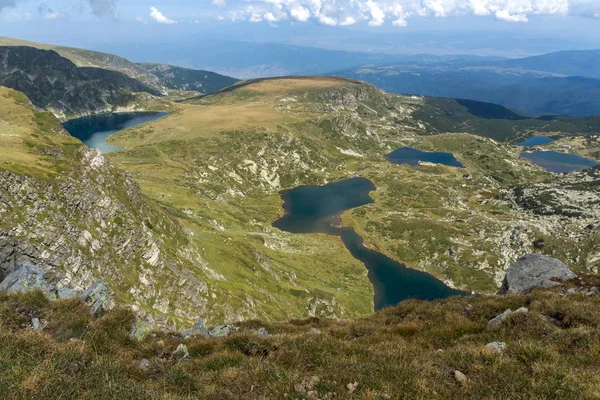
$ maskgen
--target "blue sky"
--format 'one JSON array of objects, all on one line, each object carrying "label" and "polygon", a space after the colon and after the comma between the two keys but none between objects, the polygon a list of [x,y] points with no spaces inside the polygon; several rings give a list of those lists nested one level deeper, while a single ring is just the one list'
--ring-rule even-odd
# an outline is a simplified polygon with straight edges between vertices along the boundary
[{"label": "blue sky", "polygon": [[[0,35],[54,43],[87,47],[105,47],[112,43],[142,44],[152,40],[174,41],[190,38],[272,41],[348,50],[394,51],[393,40],[403,41],[403,35],[419,32],[442,32],[452,36],[452,45],[469,53],[486,52],[485,45],[470,46],[468,42],[478,36],[472,32],[485,32],[501,39],[491,39],[489,53],[498,46],[497,42],[504,38],[502,54],[539,53],[548,50],[568,48],[600,48],[600,0],[199,0],[152,0],[0,0]],[[535,43],[528,46],[510,43],[514,41],[536,40],[545,45],[535,52]],[[382,38],[393,44],[381,47]],[[435,43],[428,52],[435,52]],[[426,45],[418,49],[428,50]],[[405,50],[409,46],[398,46]]]}]

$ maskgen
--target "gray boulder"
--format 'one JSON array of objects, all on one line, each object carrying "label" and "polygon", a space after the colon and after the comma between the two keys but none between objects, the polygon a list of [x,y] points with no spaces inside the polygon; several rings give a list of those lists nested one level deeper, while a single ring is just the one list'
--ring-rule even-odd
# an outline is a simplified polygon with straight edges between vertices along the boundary
[{"label": "gray boulder", "polygon": [[504,311],[504,312],[500,314],[488,321],[487,327],[488,329],[492,329],[498,327],[509,315],[517,313],[525,313],[529,312],[529,308],[522,307],[513,312],[510,308]]},{"label": "gray boulder", "polygon": [[256,329],[252,329],[251,331],[255,334],[262,337],[266,337],[271,336],[267,330],[263,327]]},{"label": "gray boulder", "polygon": [[130,333],[130,337],[132,340],[141,341],[151,332],[150,326],[147,322],[141,321],[137,321],[134,325]]},{"label": "gray boulder", "polygon": [[198,319],[194,325],[189,329],[184,329],[182,332],[182,336],[187,337],[198,336],[209,337],[209,333],[205,325],[205,320],[202,318],[198,318]]},{"label": "gray boulder", "polygon": [[209,333],[210,337],[223,337],[228,336],[231,332],[231,327],[226,325],[222,325],[224,326],[217,326],[211,329]]},{"label": "gray boulder", "polygon": [[14,293],[23,292],[40,289],[50,298],[56,298],[56,292],[57,290],[55,286],[47,282],[44,278],[46,271],[42,268],[27,261],[22,261],[17,263],[15,267],[0,284],[0,290]]},{"label": "gray boulder", "polygon": [[28,261],[18,261],[0,285],[0,290],[13,293],[24,292],[34,290],[42,290],[47,297],[53,300],[70,298],[78,296],[78,292],[72,289],[66,288],[59,288],[46,280],[46,272],[43,268],[33,264]]},{"label": "gray boulder", "polygon": [[492,329],[498,327],[512,312],[512,310],[508,309],[507,310],[488,321],[487,326],[488,329]]},{"label": "gray boulder", "polygon": [[110,308],[112,298],[113,294],[109,287],[105,282],[101,281],[97,281],[79,296],[84,302],[88,304],[95,316],[99,316],[106,310]]},{"label": "gray boulder", "polygon": [[525,294],[538,287],[550,287],[558,284],[554,279],[561,281],[577,277],[564,263],[556,259],[540,254],[527,254],[519,259],[508,268],[501,288],[498,293],[501,294]]},{"label": "gray boulder", "polygon": [[79,294],[76,290],[68,288],[61,288],[56,290],[56,298],[60,299],[64,299],[73,298],[77,297]]},{"label": "gray boulder", "polygon": [[503,353],[507,347],[506,343],[495,341],[497,342],[492,342],[485,345],[484,348],[489,351],[499,353]]},{"label": "gray boulder", "polygon": [[188,349],[186,345],[184,344],[179,344],[175,351],[172,354],[172,358],[176,360],[186,359],[190,357]]}]

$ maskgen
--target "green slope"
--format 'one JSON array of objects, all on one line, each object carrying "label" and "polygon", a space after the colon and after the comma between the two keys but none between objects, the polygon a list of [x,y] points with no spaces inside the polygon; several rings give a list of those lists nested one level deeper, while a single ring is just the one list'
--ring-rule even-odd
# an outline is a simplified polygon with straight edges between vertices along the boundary
[{"label": "green slope", "polygon": [[240,80],[234,78],[208,71],[190,69],[163,64],[153,63],[139,63],[143,68],[160,79],[162,85],[168,89],[184,91],[194,91],[203,94],[213,93],[218,91],[239,81]]}]

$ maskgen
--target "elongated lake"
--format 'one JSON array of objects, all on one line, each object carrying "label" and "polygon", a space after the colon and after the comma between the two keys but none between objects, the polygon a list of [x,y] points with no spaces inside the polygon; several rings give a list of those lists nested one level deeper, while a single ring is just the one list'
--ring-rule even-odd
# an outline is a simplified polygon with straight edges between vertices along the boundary
[{"label": "elongated lake", "polygon": [[553,139],[549,137],[545,136],[533,136],[517,144],[520,146],[524,146],[523,147],[540,145],[549,143],[553,141]]},{"label": "elongated lake", "polygon": [[520,156],[543,168],[550,172],[561,173],[567,173],[581,170],[599,165],[596,161],[579,156],[574,154],[570,154],[553,151],[537,151],[533,152],[523,152]]},{"label": "elongated lake", "polygon": [[136,126],[159,119],[167,115],[167,113],[161,112],[135,112],[131,113],[116,113],[92,115],[68,121],[63,124],[64,128],[73,136],[79,139],[90,148],[98,148],[102,153],[106,153],[119,150],[120,147],[110,145],[106,143],[110,136],[122,130]]},{"label": "elongated lake", "polygon": [[388,154],[385,158],[390,162],[396,164],[419,165],[420,162],[427,162],[462,168],[464,168],[464,165],[458,161],[452,153],[444,152],[431,152],[423,151],[413,148],[404,146]]},{"label": "elongated lake", "polygon": [[368,270],[368,276],[374,287],[374,301],[376,310],[396,304],[403,300],[411,298],[428,300],[466,294],[447,286],[441,281],[427,273],[411,269],[385,255],[364,246],[364,241],[352,228],[339,226],[339,217],[343,211],[374,202],[370,196],[370,192],[376,190],[375,184],[365,178],[353,178],[318,186],[308,185],[280,192],[284,204],[285,216],[274,222],[273,226],[285,231],[295,233],[323,233],[340,237],[345,246],[355,258],[363,262]]}]

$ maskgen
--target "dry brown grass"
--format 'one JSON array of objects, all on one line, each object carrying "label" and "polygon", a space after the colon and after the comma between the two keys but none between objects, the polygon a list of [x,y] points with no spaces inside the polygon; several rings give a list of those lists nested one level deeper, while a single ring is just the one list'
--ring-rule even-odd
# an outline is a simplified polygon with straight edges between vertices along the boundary
[{"label": "dry brown grass", "polygon": [[[397,398],[426,399],[590,399],[600,397],[600,295],[588,296],[582,294],[562,295],[566,288],[536,292],[527,296],[452,298],[435,302],[407,301],[363,319],[342,321],[312,319],[267,324],[257,321],[243,322],[236,333],[223,339],[184,338],[172,333],[158,332],[139,343],[129,339],[128,334],[133,318],[129,310],[117,309],[96,320],[76,301],[49,302],[38,293],[0,296],[0,392],[4,398],[43,398],[276,399],[343,398],[370,399]],[[529,313],[511,315],[498,329],[487,330],[487,321],[507,308],[515,309],[524,306],[531,308]],[[177,361],[170,355],[180,343],[186,344],[191,358]],[[49,322],[42,331],[32,331],[28,322],[33,314]],[[501,354],[484,349],[485,344],[493,341],[504,341],[508,348]],[[250,329],[265,326],[272,335],[259,338]],[[468,381],[459,384],[453,375],[456,370],[465,374]],[[358,381],[358,387],[351,394],[346,385]],[[147,368],[138,367],[142,358],[150,361]],[[320,330],[320,334],[308,333],[314,327]]]}]

